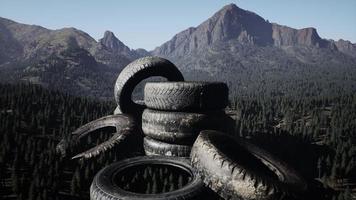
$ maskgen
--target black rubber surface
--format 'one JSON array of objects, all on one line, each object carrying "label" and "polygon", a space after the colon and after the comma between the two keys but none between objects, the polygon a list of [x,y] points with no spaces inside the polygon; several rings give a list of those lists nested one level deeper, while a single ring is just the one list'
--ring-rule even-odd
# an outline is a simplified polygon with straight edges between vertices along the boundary
[{"label": "black rubber surface", "polygon": [[146,106],[135,103],[132,99],[132,93],[138,83],[147,78],[154,76],[160,76],[168,79],[168,81],[184,81],[184,77],[174,64],[167,60],[162,58],[156,57],[144,57],[134,61],[128,65],[122,70],[117,79],[114,90],[114,95],[118,106],[116,109],[115,113],[121,113],[136,115],[140,115],[145,107]]},{"label": "black rubber surface", "polygon": [[158,140],[155,140],[151,138],[146,136],[143,143],[144,144],[144,148],[146,155],[161,155],[165,156],[182,157],[189,157],[191,149],[191,146],[187,145],[172,144],[170,143],[162,142]]},{"label": "black rubber surface", "polygon": [[226,107],[228,103],[228,88],[225,83],[217,82],[150,82],[146,83],[144,91],[144,100],[147,107],[153,109],[173,111],[200,111],[215,110],[222,109]]},{"label": "black rubber surface", "polygon": [[230,117],[226,115],[224,111],[214,111],[201,113],[185,112],[174,112],[155,110],[149,109],[145,109],[142,116],[142,129],[144,134],[154,139],[170,143],[181,144],[193,144],[200,131],[208,129],[211,130],[217,130],[227,132],[232,132],[234,129],[234,120]]},{"label": "black rubber surface", "polygon": [[237,139],[220,132],[207,130],[201,132],[192,148],[191,155],[191,160],[192,166],[196,169],[206,185],[207,185],[225,199],[234,199],[259,200],[287,198],[303,193],[307,186],[304,180],[290,167],[267,152],[257,147],[242,139]]},{"label": "black rubber surface", "polygon": [[168,200],[178,200],[201,199],[204,191],[204,187],[202,182],[196,175],[195,171],[190,165],[188,160],[180,158],[156,156],[146,156],[142,157],[137,157],[120,161],[104,168],[95,176],[90,188],[90,200],[117,200],[128,199],[132,200],[137,199]]}]

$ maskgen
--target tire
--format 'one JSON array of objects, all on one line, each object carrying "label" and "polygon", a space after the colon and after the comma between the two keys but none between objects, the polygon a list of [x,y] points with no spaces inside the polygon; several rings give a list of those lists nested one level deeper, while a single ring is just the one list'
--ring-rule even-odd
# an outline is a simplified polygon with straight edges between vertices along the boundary
[{"label": "tire", "polygon": [[192,148],[191,155],[191,164],[198,171],[199,175],[203,180],[203,182],[225,199],[230,199],[263,200],[280,199],[284,197],[291,197],[296,194],[306,191],[306,183],[294,170],[290,168],[284,163],[265,151],[241,139],[237,139],[217,131],[206,130],[201,132]]},{"label": "tire", "polygon": [[[137,157],[124,160],[108,166],[98,172],[94,178],[90,188],[90,200],[111,200],[134,199],[171,200],[180,200],[201,199],[201,195],[203,195],[205,189],[201,180],[197,177],[194,169],[190,165],[188,160],[180,158],[176,158],[157,156],[145,156],[141,157]],[[160,166],[168,168],[167,173],[171,173],[172,177],[178,174],[186,184],[183,186],[171,191],[165,192],[162,186],[163,179],[166,179],[171,185],[175,185],[174,180],[170,180],[168,176],[163,176],[167,172],[157,173]],[[155,183],[157,189],[162,193],[150,194],[146,194],[133,191],[138,181],[142,181],[137,185],[142,188],[147,188]],[[151,167],[146,174],[146,168],[143,170],[136,170],[141,169],[146,165]],[[132,175],[134,174],[129,172],[135,171],[136,179]],[[125,183],[125,190],[120,186]],[[138,179],[142,176],[142,180]],[[189,177],[192,179],[185,179]],[[151,191],[148,188],[147,191]]]},{"label": "tire", "polygon": [[144,139],[143,144],[144,142],[144,148],[146,155],[161,155],[165,156],[184,157],[189,157],[191,149],[191,146],[186,145],[172,144],[159,141],[146,136]]},{"label": "tire", "polygon": [[217,82],[210,82],[212,83],[204,82],[149,82],[151,83],[146,83],[144,91],[144,100],[147,107],[150,108],[159,110],[180,111],[196,111],[217,110],[222,109],[226,107],[228,103],[228,88],[225,83]]},{"label": "tire", "polygon": [[57,152],[62,154],[63,157],[67,156],[67,154],[73,154],[72,149],[80,142],[81,138],[85,137],[96,130],[105,127],[115,127],[116,131],[110,139],[92,148],[73,157],[73,158],[90,158],[96,156],[105,151],[112,148],[114,146],[125,140],[128,135],[134,134],[137,128],[137,124],[133,117],[127,115],[121,114],[123,115],[112,115],[106,116],[90,122],[80,127],[73,132],[71,134],[68,138],[63,138],[60,142],[56,147]]},{"label": "tire", "polygon": [[208,129],[214,130],[218,130],[226,132],[232,132],[234,129],[234,123],[233,119],[228,116],[222,111],[216,111],[201,113],[175,112],[171,112],[148,109],[145,109],[142,116],[142,129],[145,135],[157,140],[170,143],[181,144],[185,144],[192,145],[199,134],[200,131]]},{"label": "tire", "polygon": [[126,114],[140,115],[145,107],[144,105],[141,105],[134,102],[131,97],[133,91],[137,84],[143,80],[152,76],[160,76],[168,79],[168,81],[184,81],[184,77],[174,64],[167,60],[162,58],[156,57],[144,57],[134,61],[128,65],[122,70],[117,79],[115,84],[114,95],[118,106],[116,109],[117,114],[119,111]]}]

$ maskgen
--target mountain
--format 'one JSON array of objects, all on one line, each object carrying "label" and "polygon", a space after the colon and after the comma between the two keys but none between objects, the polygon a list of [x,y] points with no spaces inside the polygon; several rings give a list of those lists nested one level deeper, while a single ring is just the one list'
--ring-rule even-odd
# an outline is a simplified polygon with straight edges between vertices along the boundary
[{"label": "mountain", "polygon": [[86,33],[74,28],[64,28],[56,30],[47,29],[40,26],[22,24],[4,18],[0,18],[0,77],[2,81],[9,82],[28,81],[57,89],[60,89],[73,94],[78,95],[112,98],[113,85],[116,77],[120,70],[130,62],[145,53],[141,50],[138,51],[129,49],[126,45],[116,38],[112,32],[106,31],[103,38],[98,41],[98,42]]},{"label": "mountain", "polygon": [[[320,38],[315,28],[294,29],[286,26],[279,25],[275,23],[270,23],[261,17],[254,13],[240,8],[233,4],[229,4],[216,13],[210,18],[197,27],[192,27],[177,34],[169,41],[154,50],[152,53],[162,55],[178,55],[190,52],[199,49],[208,47],[218,42],[226,42],[230,40],[235,40],[243,44],[247,44],[259,46],[274,46],[278,47],[285,46],[295,46],[300,45],[324,48],[338,49],[342,52],[350,51],[351,52],[355,52],[355,44],[341,40],[337,42]],[[356,57],[356,54],[352,55]]]},{"label": "mountain", "polygon": [[129,55],[132,53],[131,50],[116,37],[113,32],[109,31],[106,31],[103,38],[99,40],[99,44],[107,48],[107,50],[116,53],[120,52]]},{"label": "mountain", "polygon": [[[240,8],[234,4],[230,4],[224,7],[198,26],[189,28],[177,34],[170,40],[153,50],[152,54],[170,59],[180,68],[188,79],[211,80],[218,80],[227,82],[232,92],[241,95],[248,95],[260,93],[277,94],[306,93],[310,95],[316,95],[336,92],[340,90],[355,91],[356,81],[351,77],[356,77],[356,57],[355,44],[348,42],[328,40],[320,37],[315,28],[296,29],[270,22],[254,13]],[[299,91],[295,90],[297,85],[304,86]]]},{"label": "mountain", "polygon": [[153,54],[166,55],[179,55],[188,53],[198,49],[202,49],[212,45],[212,44],[223,41],[234,39],[242,43],[265,45],[273,42],[270,37],[271,31],[271,25],[259,16],[251,12],[243,10],[232,4],[226,6],[196,28],[190,28],[174,36],[172,39],[153,51]]},{"label": "mountain", "polygon": [[321,39],[314,28],[309,28],[298,30],[276,24],[272,24],[256,14],[239,8],[234,3],[226,6],[216,13],[210,18],[198,26],[199,27],[190,28],[176,35],[169,41],[154,50],[153,53],[162,55],[179,54],[190,52],[199,49],[205,48],[219,42],[225,42],[231,40],[235,40],[241,43],[260,46],[265,46],[272,45],[276,46],[295,45],[312,45],[327,46],[328,41]]},{"label": "mountain", "polygon": [[[1,38],[3,41],[7,40],[10,45],[9,48],[16,53],[13,59],[7,59],[7,61],[21,60],[26,59],[41,59],[53,53],[57,53],[67,48],[71,39],[69,38],[74,38],[80,47],[89,51],[95,44],[97,42],[86,33],[82,31],[78,30],[74,28],[65,28],[57,30],[51,30],[44,28],[40,26],[32,25],[28,25],[15,22],[4,18],[0,18],[0,28]],[[5,47],[0,53],[6,55]],[[0,60],[0,64],[4,64],[4,60]]]},{"label": "mountain", "polygon": [[139,57],[141,57],[139,53],[138,53],[134,50],[132,50],[128,47],[122,42],[110,31],[106,31],[104,34],[103,38],[99,40],[99,41],[95,47],[92,52],[94,56],[98,61],[111,67],[116,68],[118,67],[121,68],[129,63],[133,60]]},{"label": "mountain", "polygon": [[251,96],[261,93],[276,95],[296,94],[309,95],[335,94],[341,91],[355,92],[356,85],[354,77],[356,77],[356,44],[343,40],[335,41],[321,38],[314,27],[295,29],[287,26],[271,23],[255,13],[239,8],[234,4],[230,4],[224,7],[198,26],[189,28],[177,34],[170,40],[150,52],[143,49],[131,49],[122,42],[111,31],[106,31],[103,37],[97,41],[83,31],[72,28],[64,28],[56,30],[52,30],[39,26],[22,24],[0,17],[0,80],[4,82],[26,81],[61,90],[77,95],[111,98],[115,79],[122,68],[135,59],[145,56],[154,55],[167,58],[177,65],[188,80],[209,80],[224,81],[229,84],[232,98],[235,94]]}]

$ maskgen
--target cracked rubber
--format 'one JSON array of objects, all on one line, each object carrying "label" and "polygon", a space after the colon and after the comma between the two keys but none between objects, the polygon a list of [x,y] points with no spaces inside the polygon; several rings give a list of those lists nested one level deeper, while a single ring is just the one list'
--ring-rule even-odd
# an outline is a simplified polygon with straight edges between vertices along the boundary
[{"label": "cracked rubber", "polygon": [[191,146],[187,145],[183,145],[167,143],[152,139],[152,138],[145,136],[143,142],[146,155],[161,155],[165,156],[182,157],[189,157],[191,149]]},{"label": "cracked rubber", "polygon": [[132,62],[123,69],[119,75],[116,81],[114,91],[114,96],[118,106],[115,111],[116,114],[121,112],[125,114],[140,115],[145,107],[146,106],[135,103],[132,99],[132,93],[137,85],[143,80],[152,76],[158,76],[166,78],[169,81],[184,81],[184,77],[174,64],[167,60],[162,58],[156,57],[143,57]]},{"label": "cracked rubber", "polygon": [[66,156],[68,150],[80,141],[80,139],[86,136],[94,131],[104,127],[115,127],[116,131],[110,139],[92,148],[73,157],[73,159],[78,158],[90,158],[96,156],[105,151],[112,148],[114,145],[118,144],[123,141],[124,141],[127,136],[134,133],[136,128],[137,128],[137,124],[134,119],[130,116],[122,114],[123,115],[112,115],[106,116],[90,122],[80,127],[73,132],[71,134],[69,138],[65,138],[61,140],[61,142],[57,145],[56,150],[64,156]]},{"label": "cracked rubber", "polygon": [[[202,199],[202,194],[204,196],[205,188],[201,180],[197,177],[194,169],[190,165],[187,159],[169,157],[155,156],[145,156],[141,157],[137,157],[124,160],[113,164],[106,167],[97,173],[92,182],[90,189],[90,200],[121,200],[128,199],[137,200],[141,199],[162,200],[181,200]],[[185,171],[190,174],[191,180],[186,185],[181,188],[169,192],[154,194],[143,194],[131,192],[126,191],[115,184],[114,181],[119,171],[131,167],[143,165],[156,165],[167,165],[179,168]]]},{"label": "cracked rubber", "polygon": [[227,132],[233,132],[234,120],[230,117],[226,115],[224,111],[214,111],[201,113],[183,112],[171,112],[148,109],[145,109],[142,116],[142,129],[145,135],[150,137],[154,139],[170,143],[181,144],[187,144],[192,145],[199,134],[200,131],[209,129],[210,130],[217,130]]},{"label": "cracked rubber", "polygon": [[198,111],[217,110],[222,109],[226,107],[228,103],[228,88],[225,83],[217,82],[154,82],[146,83],[144,90],[144,100],[147,107],[152,109],[174,111]]},{"label": "cracked rubber", "polygon": [[220,132],[207,130],[201,132],[194,144],[191,153],[191,164],[198,171],[199,175],[203,180],[203,182],[225,199],[238,200],[242,199],[247,200],[271,200],[292,197],[305,191],[307,186],[304,180],[290,167],[267,152],[257,147],[242,139],[234,138]]}]

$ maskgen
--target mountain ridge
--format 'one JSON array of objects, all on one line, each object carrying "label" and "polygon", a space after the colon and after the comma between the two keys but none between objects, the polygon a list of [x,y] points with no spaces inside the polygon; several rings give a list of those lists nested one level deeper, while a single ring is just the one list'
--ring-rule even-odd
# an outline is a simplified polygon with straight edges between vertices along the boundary
[{"label": "mountain ridge", "polygon": [[[356,53],[353,49],[356,45],[351,43],[324,39],[319,36],[316,29],[312,27],[300,29],[296,29],[270,22],[252,12],[244,10],[233,4],[229,4],[218,11],[211,17],[195,27],[191,27],[178,33],[170,40],[150,52],[154,55],[169,59],[178,66],[188,80],[223,81],[228,84],[233,95],[237,94],[250,96],[259,93],[286,95],[296,93],[300,95],[308,91],[308,95],[325,95],[331,92],[336,93],[341,90],[355,91],[355,83],[351,77],[356,75]],[[305,85],[304,90],[296,91],[296,85]],[[331,84],[336,88],[331,89],[327,84]],[[308,88],[308,82],[311,82],[312,88]]]},{"label": "mountain ridge", "polygon": [[[263,46],[271,45],[279,47],[282,46],[292,46],[299,45],[314,46],[322,48],[328,48],[337,49],[346,54],[356,57],[356,51],[354,51],[356,44],[349,43],[348,45],[344,45],[338,44],[338,41],[329,40],[321,38],[314,27],[310,27],[299,29],[295,29],[284,25],[280,25],[276,23],[271,23],[251,11],[244,10],[238,7],[234,4],[229,4],[218,11],[211,17],[196,27],[191,27],[178,33],[170,40],[164,43],[150,52],[153,54],[160,55],[174,54],[174,51],[179,51],[178,54],[183,53],[187,53],[197,48],[204,48],[215,42],[224,41],[231,39],[236,39],[242,43]],[[343,48],[339,48],[336,46],[343,46]]]},{"label": "mountain ridge", "polygon": [[[26,81],[50,87],[54,87],[76,95],[86,96],[86,95],[111,98],[112,94],[111,89],[108,84],[113,84],[116,74],[125,66],[134,59],[138,58],[140,54],[135,51],[130,49],[115,37],[113,33],[108,32],[103,38],[97,41],[88,34],[80,30],[71,27],[53,30],[44,28],[40,26],[23,24],[10,20],[4,18],[0,18],[0,66],[1,70],[0,75],[2,82],[11,82]],[[110,49],[110,42],[112,42],[112,47],[117,49]],[[102,88],[109,88],[104,90]]]},{"label": "mountain ridge", "polygon": [[[319,70],[330,75],[335,70],[349,70],[349,66],[356,65],[356,44],[341,39],[337,41],[321,38],[314,27],[296,29],[275,23],[271,23],[255,13],[238,7],[234,3],[225,6],[209,18],[196,27],[191,27],[178,33],[170,40],[149,52],[144,49],[132,49],[119,40],[112,31],[105,31],[103,37],[97,41],[85,32],[74,28],[64,28],[53,30],[39,26],[22,24],[0,17],[0,69],[0,77],[2,81],[13,82],[24,80],[49,86],[54,85],[70,93],[100,97],[111,98],[114,82],[118,73],[129,63],[135,59],[144,56],[152,55],[164,57],[175,63],[188,79],[201,80],[216,80],[217,75],[234,89],[238,86],[248,88],[255,83],[251,79],[265,83],[265,79],[272,76],[280,81],[286,78],[282,76],[297,77],[296,73],[304,73],[307,68],[315,70],[311,73],[319,74]],[[60,87],[61,82],[65,82],[66,87]],[[338,79],[344,79],[340,73]],[[353,75],[352,71],[346,75]],[[243,73],[245,77],[240,77]],[[237,89],[242,92],[241,88]],[[267,77],[263,77],[267,73]],[[238,78],[242,80],[234,80]]]}]

